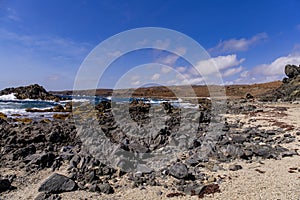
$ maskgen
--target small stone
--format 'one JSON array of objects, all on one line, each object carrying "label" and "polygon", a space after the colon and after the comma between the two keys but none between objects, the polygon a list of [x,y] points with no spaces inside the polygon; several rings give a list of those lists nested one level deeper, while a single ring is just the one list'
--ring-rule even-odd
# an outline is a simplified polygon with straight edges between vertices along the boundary
[{"label": "small stone", "polygon": [[90,192],[99,192],[100,190],[100,188],[96,185],[98,184],[94,184],[90,185],[88,189],[89,189]]},{"label": "small stone", "polygon": [[157,196],[160,196],[164,193],[160,190],[156,192]]},{"label": "small stone", "polygon": [[185,193],[189,195],[199,195],[202,190],[204,187],[204,185],[200,184],[190,184],[192,185],[188,185],[184,190]]},{"label": "small stone", "polygon": [[230,171],[237,171],[243,168],[242,167],[241,165],[233,164],[235,165],[230,165],[229,168]]},{"label": "small stone", "polygon": [[172,166],[169,170],[169,174],[176,178],[180,179],[184,179],[184,178],[188,177],[188,169],[186,165],[182,163],[176,163],[176,164]]},{"label": "small stone", "polygon": [[211,183],[216,181],[216,178],[212,176],[210,176],[207,181],[210,183]]},{"label": "small stone", "polygon": [[40,193],[34,200],[61,200],[61,197],[59,195],[55,194]]},{"label": "small stone", "polygon": [[112,187],[109,183],[106,183],[98,185],[99,188],[102,193],[109,194],[113,194],[114,193],[114,189]]}]

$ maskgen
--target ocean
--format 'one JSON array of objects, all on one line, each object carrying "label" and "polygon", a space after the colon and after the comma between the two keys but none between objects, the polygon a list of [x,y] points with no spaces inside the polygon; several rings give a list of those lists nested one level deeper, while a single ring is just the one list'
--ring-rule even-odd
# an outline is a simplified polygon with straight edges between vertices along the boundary
[{"label": "ocean", "polygon": [[[13,93],[8,95],[4,95],[0,96],[0,112],[5,114],[9,117],[15,118],[20,116],[29,118],[34,119],[51,119],[53,115],[53,112],[26,112],[26,108],[31,108],[44,109],[51,108],[55,106],[60,104],[64,106],[66,103],[71,101],[76,102],[89,102],[95,105],[102,101],[106,101],[111,100],[109,101],[115,102],[119,104],[131,102],[132,98],[114,98],[110,97],[88,96],[67,96],[65,95],[60,97],[66,97],[72,100],[67,100],[58,102],[52,101],[36,100],[28,99],[20,100],[15,97]],[[192,104],[184,102],[180,99],[176,100],[169,101],[172,105],[177,107],[192,108],[197,108],[197,105]],[[156,106],[163,102],[167,102],[167,100],[157,99],[141,98],[145,103],[149,103],[154,106]]]}]

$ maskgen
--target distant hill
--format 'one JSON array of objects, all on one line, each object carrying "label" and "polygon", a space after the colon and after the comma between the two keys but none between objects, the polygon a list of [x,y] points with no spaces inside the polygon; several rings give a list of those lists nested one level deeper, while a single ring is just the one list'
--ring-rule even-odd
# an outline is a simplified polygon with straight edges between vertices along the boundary
[{"label": "distant hill", "polygon": [[[175,97],[173,91],[177,93],[185,94],[186,97],[193,96],[193,95],[189,93],[187,89],[190,86],[172,86],[168,87],[162,86],[155,86],[153,87],[139,88],[135,89],[131,88],[132,89],[119,89],[114,91],[111,89],[96,89],[96,95],[101,96],[112,96],[113,92],[119,95],[130,92],[135,97],[139,97],[170,98]],[[273,82],[264,83],[256,84],[252,84],[230,85],[225,86],[224,85],[227,97],[232,98],[239,98],[244,97],[248,93],[252,94],[254,97],[259,96],[266,93],[270,93],[282,85],[282,81],[275,81]],[[193,88],[197,97],[209,97],[208,87],[204,85],[195,85],[191,87]],[[71,90],[67,90],[65,91],[51,91],[50,93],[58,95],[71,95],[73,91]],[[84,90],[80,91],[76,91],[76,94],[89,94],[94,95],[94,90]],[[223,89],[223,86],[210,86],[210,89],[214,91],[219,91]]]}]

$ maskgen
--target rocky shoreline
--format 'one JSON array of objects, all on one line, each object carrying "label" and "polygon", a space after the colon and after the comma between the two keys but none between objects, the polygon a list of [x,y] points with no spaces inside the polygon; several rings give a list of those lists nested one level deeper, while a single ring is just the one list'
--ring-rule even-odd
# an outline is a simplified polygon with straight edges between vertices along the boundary
[{"label": "rocky shoreline", "polygon": [[[232,179],[230,173],[244,170],[245,164],[260,164],[270,160],[277,161],[288,158],[299,157],[299,152],[300,127],[298,121],[291,123],[279,120],[287,117],[292,105],[294,110],[300,104],[268,103],[256,99],[249,93],[246,98],[225,100],[225,109],[221,109],[219,101],[213,102],[207,99],[198,99],[199,109],[183,109],[175,107],[167,102],[155,107],[148,103],[134,100],[129,104],[128,112],[122,112],[122,108],[109,101],[103,101],[95,107],[89,103],[69,104],[64,107],[57,106],[46,112],[68,112],[64,118],[57,117],[52,120],[45,120],[14,123],[4,116],[0,117],[0,199],[16,199],[20,193],[33,185],[37,186],[25,199],[50,200],[68,199],[67,195],[75,192],[84,191],[88,196],[83,196],[77,199],[120,199],[125,190],[137,190],[151,192],[152,188],[159,188],[155,193],[157,199],[174,198],[183,199],[212,197],[225,192],[221,187]],[[284,88],[294,87],[294,82],[298,80],[299,74],[295,73],[296,69],[292,66],[292,70],[285,70],[289,78],[273,95],[269,100],[296,100],[293,92],[284,98],[279,91],[291,91]],[[16,96],[50,99],[55,98],[45,92],[33,92],[39,96],[33,96],[30,88],[31,92]],[[289,169],[289,173],[294,174],[300,173],[300,165]],[[151,157],[153,152],[164,155],[158,159]],[[18,94],[18,89],[8,89],[0,94],[7,94],[9,90]],[[28,112],[43,112],[43,110],[28,109]],[[157,121],[153,121],[154,113],[159,113]],[[266,172],[257,168],[256,172],[261,175]],[[134,126],[146,133],[135,132]],[[103,155],[102,147],[106,148],[107,155]],[[146,196],[140,196],[135,199],[146,198]],[[111,160],[105,158],[110,155]],[[41,175],[47,173],[46,177]]]},{"label": "rocky shoreline", "polygon": [[[149,186],[161,186],[175,192],[169,192],[168,197],[175,196],[195,195],[202,197],[206,194],[220,192],[219,185],[224,177],[214,177],[209,172],[224,170],[241,170],[242,166],[235,164],[229,165],[227,169],[222,168],[223,163],[231,163],[237,160],[244,160],[248,162],[259,162],[265,159],[281,159],[285,157],[298,156],[297,150],[284,147],[282,145],[298,141],[296,137],[300,134],[299,130],[294,134],[287,133],[295,128],[284,126],[269,130],[264,130],[259,127],[246,127],[240,122],[226,122],[218,134],[212,134],[214,143],[207,143],[204,128],[208,122],[198,121],[201,126],[198,133],[198,137],[191,143],[188,151],[180,153],[175,160],[171,160],[163,169],[156,171],[146,166],[142,165],[137,169],[130,172],[123,171],[119,168],[108,167],[88,152],[86,152],[80,136],[73,121],[69,119],[64,121],[37,122],[14,124],[8,123],[4,120],[0,121],[1,149],[1,168],[12,169],[25,172],[25,177],[18,177],[14,173],[1,178],[0,190],[4,196],[8,196],[15,188],[22,187],[21,180],[48,168],[52,169],[54,173],[41,184],[35,199],[61,199],[59,193],[77,190],[84,190],[97,193],[110,194],[125,187],[134,188],[141,188]],[[120,136],[115,133],[117,129],[110,118],[98,118],[100,127],[110,139],[116,143],[121,143],[125,150],[142,154],[156,148],[149,149],[147,146],[137,145],[139,141],[124,135]],[[260,108],[256,108],[252,101],[231,101],[228,105],[231,111],[223,114],[228,115],[233,113],[247,115],[263,112]],[[157,148],[162,147],[169,141],[168,134],[160,132],[153,142]],[[109,104],[99,106],[98,111],[102,109],[102,114],[110,112]],[[62,165],[67,169],[67,176],[56,173]],[[145,122],[147,109],[142,109],[140,119]],[[272,111],[281,113],[285,109],[279,107]],[[176,111],[165,110],[168,114]],[[171,184],[164,180],[173,180]],[[176,126],[176,122],[169,126]],[[124,179],[127,184],[123,185]]]}]

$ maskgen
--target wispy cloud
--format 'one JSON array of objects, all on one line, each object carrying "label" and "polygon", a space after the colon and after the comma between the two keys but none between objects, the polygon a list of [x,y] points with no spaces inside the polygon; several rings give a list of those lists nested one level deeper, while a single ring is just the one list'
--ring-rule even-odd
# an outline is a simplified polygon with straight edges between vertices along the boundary
[{"label": "wispy cloud", "polygon": [[7,13],[7,17],[9,20],[16,21],[21,21],[21,20],[15,9],[9,8],[6,9]]},{"label": "wispy cloud", "polygon": [[262,41],[268,38],[268,35],[265,33],[260,33],[256,35],[255,35],[251,38],[243,38],[237,39],[235,38],[227,40],[221,41],[218,44],[218,45],[210,49],[209,48],[209,52],[214,53],[230,53],[234,52],[245,51],[249,49],[252,46],[256,44],[261,41]]},{"label": "wispy cloud", "polygon": [[92,46],[90,44],[82,42],[76,42],[72,40],[55,36],[46,36],[30,35],[20,34],[6,30],[7,29],[0,29],[0,41],[6,42],[12,42],[17,45],[18,45],[22,48],[30,48],[31,51],[35,51],[40,52],[42,51],[51,52],[55,55],[64,56],[68,56],[75,57],[80,55],[84,55],[89,51]]},{"label": "wispy cloud", "polygon": [[159,56],[155,61],[155,62],[170,66],[172,67],[180,57],[184,56],[187,50],[187,48],[185,47],[179,47],[173,50],[174,53],[172,53],[168,52],[168,54],[164,53],[160,54],[160,58]]}]

